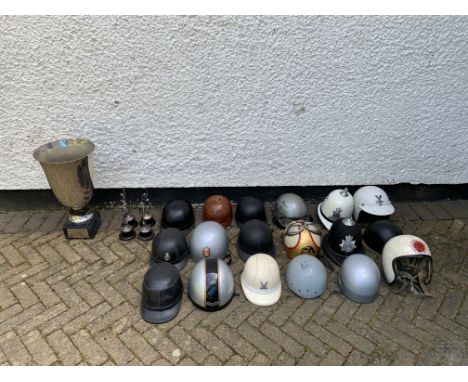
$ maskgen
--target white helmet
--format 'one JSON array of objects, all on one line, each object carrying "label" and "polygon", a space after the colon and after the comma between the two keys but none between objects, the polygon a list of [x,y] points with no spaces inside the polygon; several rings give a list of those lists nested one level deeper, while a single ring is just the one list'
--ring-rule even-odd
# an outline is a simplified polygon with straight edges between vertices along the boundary
[{"label": "white helmet", "polygon": [[388,283],[391,284],[397,281],[404,283],[409,282],[413,290],[427,294],[426,285],[430,283],[432,276],[432,257],[427,243],[418,237],[413,235],[400,235],[394,237],[387,242],[383,248],[382,257],[383,268],[385,277]]},{"label": "white helmet", "polygon": [[332,223],[341,218],[348,218],[352,216],[354,207],[353,197],[349,191],[345,188],[346,189],[337,189],[333,191],[326,197],[324,201],[319,204],[317,208],[317,213],[320,220],[327,230],[330,230]]},{"label": "white helmet", "polygon": [[266,254],[260,253],[249,257],[244,267],[241,277],[241,284],[245,297],[251,302],[256,305],[263,306],[269,306],[274,304],[280,299],[281,293],[281,283],[279,266],[274,258]]},{"label": "white helmet", "polygon": [[387,193],[379,187],[375,186],[364,186],[357,190],[354,195],[354,210],[353,214],[356,221],[360,221],[360,215],[362,211],[374,217],[378,217],[380,219],[383,217],[388,217],[394,213],[395,209],[388,197]]}]

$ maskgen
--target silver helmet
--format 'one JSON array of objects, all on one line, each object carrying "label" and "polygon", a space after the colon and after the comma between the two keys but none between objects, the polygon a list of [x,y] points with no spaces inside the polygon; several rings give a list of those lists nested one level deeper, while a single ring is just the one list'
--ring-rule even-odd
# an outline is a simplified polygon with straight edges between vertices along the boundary
[{"label": "silver helmet", "polygon": [[284,193],[277,198],[275,204],[273,212],[273,220],[275,224],[282,228],[284,228],[290,223],[295,220],[310,220],[308,216],[308,209],[306,204],[302,197],[296,194],[292,193]]},{"label": "silver helmet", "polygon": [[373,302],[377,298],[379,291],[379,286],[381,277],[379,268],[375,262],[369,257],[363,254],[353,254],[345,259],[341,267],[339,277],[339,282],[340,288],[344,295],[353,301],[358,303],[365,304]]},{"label": "silver helmet", "polygon": [[188,294],[193,303],[200,308],[208,311],[219,310],[228,304],[231,300],[234,294],[234,280],[233,275],[228,265],[223,261],[217,258],[204,258],[197,263],[190,274],[188,289]]},{"label": "silver helmet", "polygon": [[202,259],[211,257],[223,259],[227,256],[229,247],[228,236],[225,228],[220,223],[213,221],[207,221],[200,224],[194,229],[190,242],[190,253],[194,262],[197,262]]},{"label": "silver helmet", "polygon": [[288,264],[285,277],[288,288],[296,294],[301,297],[308,299],[319,297],[325,291],[327,283],[327,273],[324,265],[316,257],[308,255],[300,255],[293,258]]}]

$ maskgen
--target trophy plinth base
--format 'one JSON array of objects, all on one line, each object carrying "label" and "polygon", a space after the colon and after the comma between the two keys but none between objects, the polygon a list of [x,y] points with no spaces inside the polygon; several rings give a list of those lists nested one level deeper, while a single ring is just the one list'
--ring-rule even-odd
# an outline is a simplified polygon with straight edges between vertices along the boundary
[{"label": "trophy plinth base", "polygon": [[92,218],[87,221],[83,223],[74,223],[67,220],[63,227],[64,234],[67,239],[94,239],[95,236],[101,224],[101,219],[99,211],[95,211]]}]

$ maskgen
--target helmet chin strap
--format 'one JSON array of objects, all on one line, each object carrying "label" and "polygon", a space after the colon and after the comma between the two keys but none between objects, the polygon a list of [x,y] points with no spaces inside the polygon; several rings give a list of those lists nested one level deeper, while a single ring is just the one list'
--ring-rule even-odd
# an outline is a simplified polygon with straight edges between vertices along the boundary
[{"label": "helmet chin strap", "polygon": [[421,294],[428,297],[433,296],[429,292],[426,285],[425,285],[424,281],[427,276],[427,270],[421,270],[415,276],[408,272],[401,270],[397,272],[396,277],[397,280],[402,283],[402,287],[398,290],[401,291],[406,287],[407,283],[409,283],[411,292],[417,294]]}]

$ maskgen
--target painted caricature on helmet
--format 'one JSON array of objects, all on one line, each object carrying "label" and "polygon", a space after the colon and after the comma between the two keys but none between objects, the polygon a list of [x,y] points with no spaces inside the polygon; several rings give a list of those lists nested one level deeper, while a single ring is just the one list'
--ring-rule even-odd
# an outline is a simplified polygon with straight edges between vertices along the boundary
[{"label": "painted caricature on helmet", "polygon": [[389,284],[396,282],[403,283],[402,287],[409,283],[411,290],[417,293],[428,295],[427,285],[431,282],[433,269],[432,264],[432,256],[427,243],[418,237],[413,235],[399,235],[391,239],[385,244],[382,254],[382,260],[385,277]]}]

